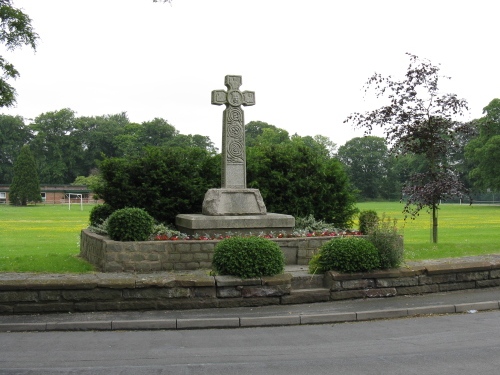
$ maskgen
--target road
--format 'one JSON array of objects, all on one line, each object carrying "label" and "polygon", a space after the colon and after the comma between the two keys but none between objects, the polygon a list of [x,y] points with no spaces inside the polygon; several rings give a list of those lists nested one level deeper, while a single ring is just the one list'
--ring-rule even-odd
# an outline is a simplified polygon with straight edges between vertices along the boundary
[{"label": "road", "polygon": [[222,330],[156,331],[56,332],[0,333],[0,374],[45,374],[49,375],[72,374],[140,375],[145,374],[163,375],[168,374],[253,374],[406,374],[460,374],[497,373],[500,366],[500,311],[337,324]]}]

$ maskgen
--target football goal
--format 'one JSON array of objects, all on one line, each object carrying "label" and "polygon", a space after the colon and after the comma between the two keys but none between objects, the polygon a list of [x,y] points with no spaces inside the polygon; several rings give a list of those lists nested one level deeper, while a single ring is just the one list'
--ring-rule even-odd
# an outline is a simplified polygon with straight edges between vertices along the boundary
[{"label": "football goal", "polygon": [[66,193],[65,196],[68,200],[68,209],[71,210],[72,198],[80,201],[80,210],[83,211],[83,194],[75,193]]}]

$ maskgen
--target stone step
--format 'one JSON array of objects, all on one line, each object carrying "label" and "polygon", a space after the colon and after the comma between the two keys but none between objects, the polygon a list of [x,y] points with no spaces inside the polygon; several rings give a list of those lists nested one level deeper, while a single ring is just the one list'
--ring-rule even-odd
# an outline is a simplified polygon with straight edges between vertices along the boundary
[{"label": "stone step", "polygon": [[310,288],[308,289],[298,289],[292,290],[290,294],[281,297],[281,304],[301,304],[306,303],[325,302],[330,300],[330,290],[326,288]]},{"label": "stone step", "polygon": [[324,274],[319,274],[297,273],[292,273],[292,290],[303,289],[309,289],[324,288]]}]

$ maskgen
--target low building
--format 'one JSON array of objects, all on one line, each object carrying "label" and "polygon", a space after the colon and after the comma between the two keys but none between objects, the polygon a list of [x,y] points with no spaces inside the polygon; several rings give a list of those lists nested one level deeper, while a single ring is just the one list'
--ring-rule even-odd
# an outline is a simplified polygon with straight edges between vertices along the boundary
[{"label": "low building", "polygon": [[[85,185],[77,185],[45,184],[41,184],[40,187],[42,203],[47,204],[58,204],[69,203],[70,199],[72,203],[97,203],[98,201],[94,199],[92,191]],[[10,184],[0,184],[0,204],[9,204],[9,194]]]}]

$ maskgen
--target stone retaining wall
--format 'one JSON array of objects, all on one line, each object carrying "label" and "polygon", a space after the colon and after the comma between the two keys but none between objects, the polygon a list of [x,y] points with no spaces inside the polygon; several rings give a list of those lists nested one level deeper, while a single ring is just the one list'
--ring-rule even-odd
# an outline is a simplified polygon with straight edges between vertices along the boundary
[{"label": "stone retaining wall", "polygon": [[500,256],[491,255],[486,261],[475,261],[456,259],[449,261],[437,261],[433,263],[414,263],[410,266],[392,270],[377,271],[372,273],[356,274],[344,274],[333,271],[327,272],[325,276],[325,285],[329,287],[331,300],[378,297],[387,297],[399,295],[409,295],[431,293],[500,286]]},{"label": "stone retaining wall", "polygon": [[[210,269],[214,248],[219,241],[213,240],[146,241],[142,242],[126,242],[112,241],[108,237],[96,234],[86,230],[81,230],[80,255],[103,272],[140,272],[184,270]],[[307,265],[310,259],[321,245],[335,237],[311,237],[307,238],[281,238],[273,239],[281,248],[285,256],[287,264]]]},{"label": "stone retaining wall", "polygon": [[[0,273],[0,314],[13,314],[137,310],[211,308],[254,306],[332,301],[345,299],[385,297],[500,286],[500,256],[493,256],[487,261],[455,261],[451,263],[427,264],[412,264],[398,269],[356,274],[343,274],[331,271],[323,275],[307,275],[303,273],[291,272],[276,276],[251,279],[241,279],[229,276],[211,276],[198,272],[186,273],[166,272],[139,274],[125,273],[101,273],[77,275],[29,274]],[[321,288],[306,283],[319,279]]]}]

